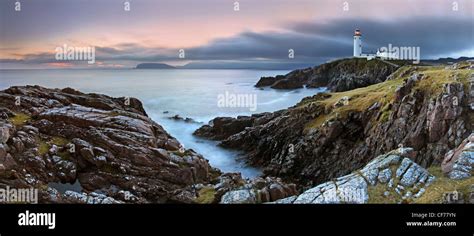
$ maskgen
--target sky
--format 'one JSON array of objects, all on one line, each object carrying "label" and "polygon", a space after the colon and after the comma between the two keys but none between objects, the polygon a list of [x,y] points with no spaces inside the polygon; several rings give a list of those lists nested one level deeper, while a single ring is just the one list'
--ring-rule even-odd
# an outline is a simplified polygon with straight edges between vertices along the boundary
[{"label": "sky", "polygon": [[[420,47],[421,57],[427,59],[446,57],[474,56],[474,0],[185,0],[0,0],[0,68],[70,68],[95,67],[130,68],[144,62],[157,62],[179,65],[190,63],[276,63],[315,64],[352,55],[354,29],[358,27],[362,31],[363,52],[372,52],[387,45]],[[58,47],[70,46],[95,48],[95,62],[91,65],[84,61],[58,61],[55,56]],[[16,11],[17,1],[21,4],[21,11]],[[294,58],[289,58],[289,50],[294,51]],[[179,57],[184,51],[184,57]]]}]

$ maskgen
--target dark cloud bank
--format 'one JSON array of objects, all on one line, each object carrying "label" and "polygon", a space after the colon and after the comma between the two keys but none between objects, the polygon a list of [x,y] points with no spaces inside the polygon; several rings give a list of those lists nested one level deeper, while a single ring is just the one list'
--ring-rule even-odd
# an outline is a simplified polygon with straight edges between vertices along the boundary
[{"label": "dark cloud bank", "polygon": [[[370,52],[389,44],[396,46],[420,47],[422,59],[429,59],[451,55],[464,56],[461,52],[474,49],[474,24],[471,18],[452,18],[419,17],[401,19],[394,21],[383,21],[352,19],[345,19],[335,20],[327,23],[307,22],[287,24],[282,32],[245,32],[230,38],[217,39],[204,46],[185,49],[186,60],[197,61],[202,65],[207,63],[207,68],[218,60],[222,63],[229,61],[245,64],[265,63],[273,65],[284,64],[293,67],[318,64],[331,59],[351,56],[353,44],[352,33],[355,28],[360,28],[362,32],[364,52]],[[148,48],[132,44],[123,44],[118,47],[96,47],[96,60],[108,62],[128,62],[132,64],[148,62],[177,61],[178,49]],[[54,62],[54,55],[40,54],[38,55],[29,55],[22,61],[26,63],[37,63]],[[288,49],[293,49],[295,53],[295,59],[288,59]]]}]

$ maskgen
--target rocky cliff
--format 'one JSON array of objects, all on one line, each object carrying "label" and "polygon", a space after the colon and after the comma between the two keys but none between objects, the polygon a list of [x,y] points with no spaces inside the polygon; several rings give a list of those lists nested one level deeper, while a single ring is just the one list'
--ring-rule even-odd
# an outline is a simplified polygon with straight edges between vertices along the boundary
[{"label": "rocky cliff", "polygon": [[14,187],[34,187],[40,190],[41,202],[65,202],[78,200],[76,195],[69,193],[63,196],[54,189],[48,186],[49,183],[74,183],[78,181],[84,192],[99,192],[115,200],[129,202],[191,202],[192,191],[191,185],[198,183],[208,183],[212,177],[219,174],[218,170],[213,169],[203,157],[191,150],[181,149],[178,141],[172,137],[159,125],[147,117],[140,101],[134,98],[114,98],[97,94],[85,94],[72,89],[48,89],[36,86],[13,87],[0,92],[0,185]]},{"label": "rocky cliff", "polygon": [[[469,186],[474,185],[473,168],[474,160],[472,127],[474,119],[474,74],[464,64],[447,67],[424,67],[404,66],[380,83],[344,92],[322,93],[304,99],[293,107],[278,111],[231,118],[216,118],[196,131],[196,135],[222,141],[219,145],[245,151],[249,164],[263,167],[266,176],[253,179],[244,179],[237,173],[222,173],[209,165],[206,159],[192,150],[185,149],[159,125],[148,117],[140,101],[134,98],[115,98],[99,94],[87,94],[71,89],[49,89],[36,86],[14,87],[0,91],[0,188],[37,188],[42,203],[275,203],[382,202],[438,202],[446,191],[458,189],[471,196]],[[348,194],[359,194],[355,200],[340,201],[345,189]]]},{"label": "rocky cliff", "polygon": [[[375,158],[362,168],[356,170],[349,174],[335,178],[308,189],[302,193],[279,199],[269,203],[282,204],[334,204],[397,203],[474,203],[474,132],[456,148],[447,153],[444,158],[442,167],[435,165],[428,169],[424,168],[413,161],[418,154],[413,148],[405,147],[396,149]],[[226,193],[222,198],[221,203],[258,203],[256,195],[243,187]]]},{"label": "rocky cliff", "polygon": [[0,185],[14,187],[34,187],[40,190],[41,202],[73,202],[87,199],[87,195],[69,193],[63,195],[47,185],[51,183],[74,183],[78,181],[84,192],[103,192],[91,200],[101,201],[100,196],[109,196],[108,201],[141,202],[191,202],[193,193],[192,184],[209,182],[213,175],[218,175],[218,171],[212,168],[204,158],[193,151],[180,148],[179,142],[168,134],[162,127],[148,118],[139,100],[132,98],[113,98],[103,95],[82,93],[69,88],[61,90],[27,86],[28,87],[13,87],[0,92]]},{"label": "rocky cliff", "polygon": [[115,98],[99,94],[86,94],[70,88],[60,89],[49,89],[37,86],[13,87],[0,92],[0,188],[37,189],[40,203],[89,203],[93,204],[116,203],[218,203],[223,195],[230,191],[245,188],[259,202],[275,201],[298,193],[294,184],[283,183],[280,178],[266,177],[268,178],[243,179],[239,173],[222,173],[217,169],[211,167],[206,159],[192,150],[183,148],[177,140],[169,135],[163,128],[148,117],[139,99],[125,97]]},{"label": "rocky cliff", "polygon": [[303,99],[300,103],[293,107],[276,112],[259,114],[248,117],[232,118],[216,118],[211,124],[201,127],[195,134],[204,137],[220,140],[223,147],[244,150],[247,154],[247,159],[250,164],[264,167],[264,174],[275,176],[297,183],[301,186],[312,186],[347,174],[362,167],[374,158],[399,147],[412,147],[417,154],[412,159],[423,167],[428,167],[434,164],[439,165],[445,153],[458,145],[472,132],[473,118],[473,81],[472,72],[466,67],[423,67],[405,66],[394,73],[384,82],[369,86],[344,92],[326,93]]},{"label": "rocky cliff", "polygon": [[264,87],[269,86],[275,89],[292,89],[305,87],[327,87],[329,90],[337,92],[350,90],[382,82],[399,67],[395,64],[374,59],[369,61],[365,59],[342,59],[310,68],[295,70],[285,75],[281,75],[273,77],[263,77],[257,82],[256,87]]},{"label": "rocky cliff", "polygon": [[[399,148],[388,153],[378,156],[361,169],[355,171],[349,174],[318,185],[305,191],[301,194],[278,200],[273,203],[294,204],[353,203],[474,203],[474,169],[474,134],[472,134],[460,146],[452,151],[458,153],[453,169],[440,172],[438,167],[433,167],[427,170],[413,161],[417,154],[412,148]],[[444,162],[449,162],[452,155],[447,155]],[[462,169],[462,175],[457,174]],[[454,196],[450,199],[451,194],[457,194]]]}]

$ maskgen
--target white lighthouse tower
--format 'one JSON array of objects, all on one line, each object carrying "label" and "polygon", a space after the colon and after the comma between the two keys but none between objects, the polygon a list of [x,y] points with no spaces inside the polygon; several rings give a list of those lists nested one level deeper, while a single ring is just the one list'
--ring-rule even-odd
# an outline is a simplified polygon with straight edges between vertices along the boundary
[{"label": "white lighthouse tower", "polygon": [[359,29],[356,29],[354,35],[354,41],[353,56],[356,57],[361,57],[362,55],[362,46],[361,37],[361,33]]}]

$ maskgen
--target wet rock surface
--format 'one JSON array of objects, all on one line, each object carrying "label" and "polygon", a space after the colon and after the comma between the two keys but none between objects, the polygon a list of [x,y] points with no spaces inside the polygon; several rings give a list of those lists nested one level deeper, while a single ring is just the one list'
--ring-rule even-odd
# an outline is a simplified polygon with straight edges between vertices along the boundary
[{"label": "wet rock surface", "polygon": [[201,124],[202,123],[195,120],[193,118],[185,117],[187,118],[182,117],[179,115],[173,115],[175,116],[171,116],[167,118],[173,120],[177,121],[181,121],[187,123]]},{"label": "wet rock surface", "polygon": [[[196,193],[192,186],[201,183],[209,183],[221,173],[217,170],[211,167],[206,159],[192,150],[184,149],[177,140],[169,135],[161,126],[150,119],[145,112],[140,101],[134,98],[114,98],[97,94],[85,94],[70,88],[62,89],[48,89],[36,86],[12,87],[0,92],[0,182],[0,186],[20,187],[33,187],[39,189],[42,202],[83,202],[87,203],[154,202],[160,203],[171,202],[193,202],[196,197]],[[55,191],[46,187],[50,182],[75,183],[77,180],[80,184],[84,193],[50,194]],[[128,192],[133,197],[126,197],[122,192]]]},{"label": "wet rock surface", "polygon": [[259,113],[258,115],[248,116],[238,116],[237,118],[227,117],[218,117],[210,121],[209,124],[202,126],[193,133],[194,135],[211,139],[216,140],[220,140],[225,139],[232,135],[240,132],[244,130],[245,128],[253,125],[255,120],[261,117]]}]

